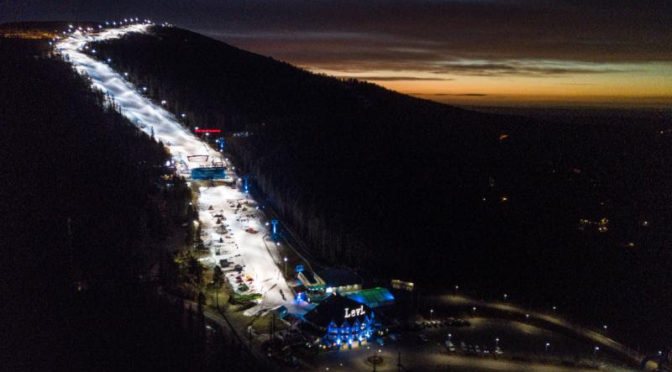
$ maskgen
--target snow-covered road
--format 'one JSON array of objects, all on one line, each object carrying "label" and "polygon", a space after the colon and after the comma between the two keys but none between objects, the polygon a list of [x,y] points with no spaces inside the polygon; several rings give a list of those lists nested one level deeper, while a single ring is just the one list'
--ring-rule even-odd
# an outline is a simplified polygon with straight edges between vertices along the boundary
[{"label": "snow-covered road", "polygon": [[[246,311],[247,315],[284,305],[292,312],[302,312],[293,301],[293,295],[276,263],[281,261],[275,245],[269,243],[266,238],[268,234],[263,215],[256,209],[256,202],[237,188],[226,185],[214,185],[200,188],[199,203],[202,237],[211,254],[201,260],[204,264],[213,266],[223,258],[245,267],[240,278],[244,281],[249,278],[250,290],[263,294],[262,304]],[[150,24],[135,24],[123,27],[104,29],[95,33],[75,31],[58,41],[55,46],[56,50],[75,66],[78,72],[91,78],[93,87],[110,96],[119,107],[121,113],[146,133],[152,135],[165,144],[176,162],[184,161],[190,168],[201,164],[189,162],[188,157],[196,155],[208,155],[210,159],[221,159],[221,154],[210,147],[181,124],[175,116],[140,93],[134,85],[124,79],[123,74],[115,71],[108,65],[88,56],[85,51],[89,42],[119,38],[125,34],[133,32],[147,32]],[[239,285],[237,275],[232,272],[226,275],[236,289]],[[229,180],[238,178],[230,168],[226,173]],[[246,232],[249,227],[253,228],[257,233]]]}]

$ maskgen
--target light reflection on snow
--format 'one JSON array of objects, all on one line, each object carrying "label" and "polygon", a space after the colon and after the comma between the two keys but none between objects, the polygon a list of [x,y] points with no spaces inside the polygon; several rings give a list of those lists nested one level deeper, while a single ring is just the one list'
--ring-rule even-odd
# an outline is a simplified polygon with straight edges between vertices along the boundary
[{"label": "light reflection on snow", "polygon": [[[204,264],[214,266],[222,258],[244,266],[242,277],[254,278],[250,289],[263,294],[262,303],[246,311],[246,316],[284,305],[292,312],[304,313],[306,309],[300,309],[292,300],[294,296],[283,277],[278,265],[281,259],[276,247],[266,242],[268,231],[262,222],[263,216],[249,196],[227,185],[217,185],[210,187],[201,187],[199,198],[199,217],[205,245],[210,248],[210,255],[202,260]],[[70,61],[78,72],[91,78],[92,86],[110,97],[113,103],[119,107],[121,113],[148,135],[152,135],[167,146],[176,164],[185,164],[190,168],[203,165],[201,156],[199,161],[190,161],[188,157],[195,155],[208,155],[209,161],[220,161],[221,155],[179,123],[175,116],[137,91],[135,86],[126,80],[109,66],[90,57],[81,51],[88,42],[120,38],[125,34],[134,32],[145,33],[151,25],[137,24],[85,34],[77,30],[56,43],[55,49]],[[246,200],[251,202],[246,212],[236,212],[234,206]],[[228,233],[222,233],[215,214],[223,214],[222,224],[228,225]],[[228,180],[237,178],[231,166],[227,173]],[[226,272],[228,278],[237,288],[235,277]],[[245,231],[251,227],[258,232],[252,233]],[[286,300],[281,299],[280,289],[284,293]]]}]

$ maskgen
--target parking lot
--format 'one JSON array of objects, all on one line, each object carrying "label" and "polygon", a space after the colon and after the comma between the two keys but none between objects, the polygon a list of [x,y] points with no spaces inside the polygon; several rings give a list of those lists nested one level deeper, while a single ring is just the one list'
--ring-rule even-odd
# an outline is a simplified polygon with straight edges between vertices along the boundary
[{"label": "parking lot", "polygon": [[491,371],[594,371],[598,366],[601,370],[612,371],[628,371],[629,369],[603,363],[612,356],[596,351],[592,344],[561,334],[521,322],[480,317],[458,319],[440,318],[419,320],[414,326],[415,330],[403,332],[391,333],[382,340],[382,345],[372,342],[368,346],[350,350],[333,351],[319,354],[314,358],[319,369],[351,370],[372,371],[372,365],[366,361],[368,356],[381,355],[385,362],[375,368],[379,371],[396,371],[399,358],[404,367],[410,370]]}]

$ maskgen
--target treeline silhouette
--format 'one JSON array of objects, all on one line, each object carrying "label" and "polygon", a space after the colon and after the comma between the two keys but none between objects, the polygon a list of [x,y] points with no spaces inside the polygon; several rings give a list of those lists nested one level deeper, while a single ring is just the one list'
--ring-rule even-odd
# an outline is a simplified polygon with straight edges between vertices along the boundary
[{"label": "treeline silhouette", "polygon": [[202,319],[178,305],[171,305],[156,297],[152,278],[161,275],[157,265],[171,258],[167,237],[184,235],[181,225],[186,221],[190,193],[183,179],[171,176],[163,166],[169,157],[164,147],[136,128],[107,103],[102,93],[90,89],[90,81],[77,74],[70,65],[53,55],[46,41],[0,39],[0,161],[2,173],[0,192],[3,264],[2,273],[2,365],[5,370],[70,370],[74,371],[191,370],[240,370],[248,368],[235,346],[217,336],[210,337],[206,349]]},{"label": "treeline silhouette", "polygon": [[[665,170],[670,168],[671,137],[660,132],[670,126],[669,120],[631,122],[624,120],[557,124],[520,117],[482,114],[406,96],[366,83],[317,75],[181,29],[153,27],[151,34],[129,34],[122,39],[96,43],[97,58],[112,58],[112,65],[137,85],[147,87],[148,97],[161,101],[190,127],[222,128],[228,135],[229,149],[275,209],[308,243],[312,254],[325,262],[348,264],[373,281],[397,277],[416,281],[420,290],[446,290],[456,284],[485,296],[499,298],[505,292],[519,301],[546,309],[556,305],[585,322],[615,322],[622,325],[611,334],[644,334],[642,344],[661,342],[672,325],[666,314],[672,305],[659,294],[672,289],[672,278],[668,268],[671,213],[662,206],[670,203],[672,182]],[[600,233],[595,222],[607,217],[608,231]],[[231,135],[247,131],[249,136]],[[583,226],[581,218],[592,222]]]}]

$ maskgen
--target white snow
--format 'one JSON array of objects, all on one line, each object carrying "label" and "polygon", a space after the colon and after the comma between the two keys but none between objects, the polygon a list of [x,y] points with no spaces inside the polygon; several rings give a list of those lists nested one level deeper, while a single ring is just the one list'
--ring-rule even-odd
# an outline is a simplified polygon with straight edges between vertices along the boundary
[{"label": "white snow", "polygon": [[[201,187],[198,202],[202,238],[211,255],[202,259],[203,264],[214,266],[221,259],[227,259],[234,264],[243,265],[242,279],[253,278],[245,283],[251,287],[250,291],[263,294],[261,303],[245,312],[246,316],[285,305],[290,312],[301,313],[306,311],[294,302],[294,297],[281,272],[282,261],[275,245],[267,240],[269,232],[265,225],[265,217],[256,208],[256,202],[238,189],[219,183],[209,187]],[[154,132],[154,136],[167,146],[178,168],[183,164],[183,172],[193,167],[205,165],[201,162],[190,162],[188,156],[208,155],[210,161],[221,158],[220,153],[211,148],[178,122],[175,116],[137,91],[135,86],[126,80],[109,66],[90,57],[81,51],[87,42],[119,38],[126,33],[147,31],[149,24],[139,24],[117,28],[105,29],[96,33],[74,32],[56,43],[56,50],[70,61],[79,73],[91,77],[93,87],[111,96],[115,104],[119,106],[120,112],[147,134]],[[236,289],[240,284],[236,282],[236,272],[224,270],[227,278]],[[221,223],[227,227],[226,234],[216,223],[218,213],[225,217]],[[238,178],[229,166],[227,173],[228,182]],[[257,233],[246,232],[249,227],[253,228]],[[248,208],[243,213],[242,206]],[[282,299],[281,290],[286,298]],[[236,211],[239,202],[241,208]]]}]

